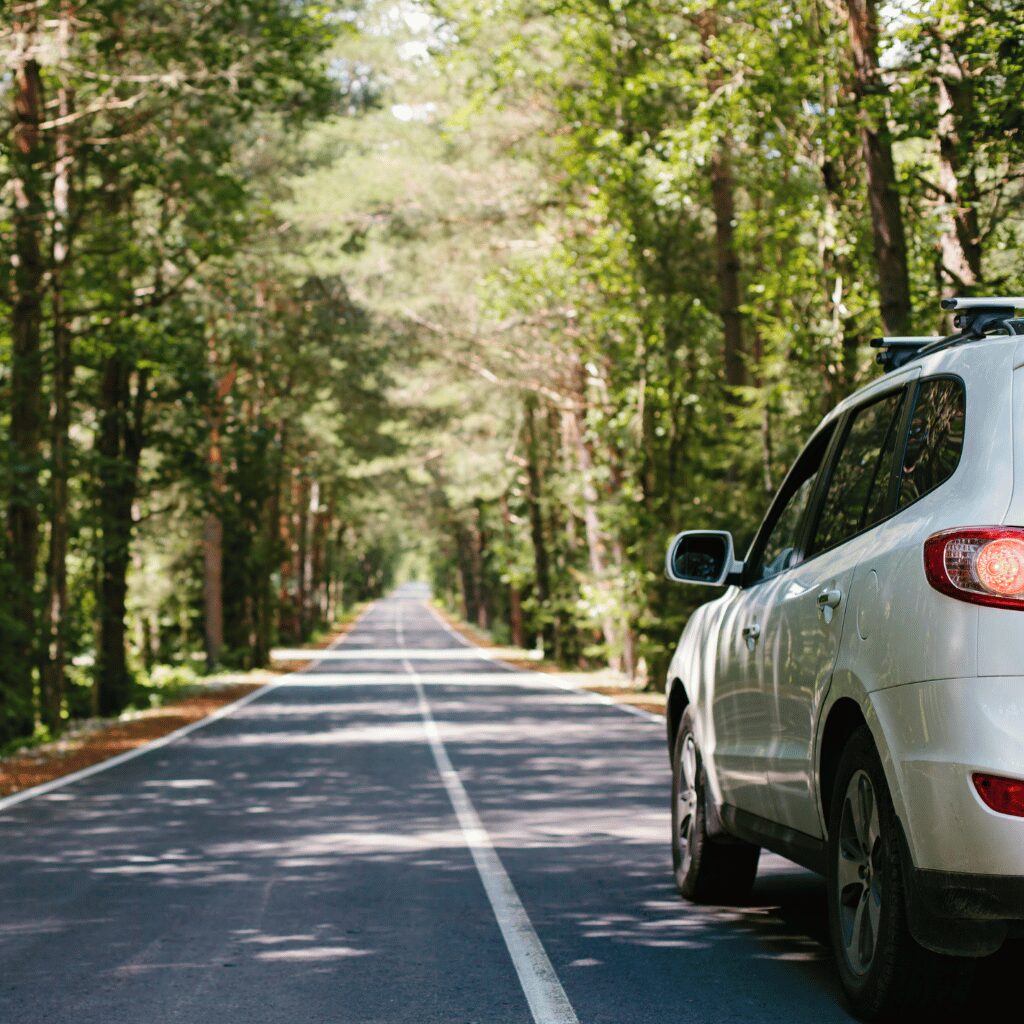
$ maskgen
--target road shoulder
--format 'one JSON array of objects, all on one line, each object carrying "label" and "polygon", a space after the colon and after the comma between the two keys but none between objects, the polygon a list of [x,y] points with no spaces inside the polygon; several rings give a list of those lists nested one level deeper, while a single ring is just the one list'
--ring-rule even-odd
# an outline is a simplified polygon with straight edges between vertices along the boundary
[{"label": "road shoulder", "polygon": [[[578,671],[568,670],[549,661],[532,657],[512,658],[502,655],[500,662],[518,670],[557,676],[560,684],[604,698],[613,703],[644,712],[664,717],[666,711],[665,694],[638,690],[617,674],[608,670]],[[481,629],[465,622],[453,615],[437,603],[429,602],[429,606],[444,622],[447,626],[470,644],[487,650],[506,649],[497,644]]]},{"label": "road shoulder", "polygon": [[336,644],[349,631],[355,620],[354,615],[330,630],[321,640],[304,648],[310,652],[310,659],[284,663],[276,661],[271,669],[214,676],[197,685],[195,689],[158,707],[127,713],[117,718],[90,720],[77,725],[53,741],[25,748],[0,759],[0,801],[13,796],[82,772],[190,728],[291,673],[301,671],[315,662],[315,652]]}]

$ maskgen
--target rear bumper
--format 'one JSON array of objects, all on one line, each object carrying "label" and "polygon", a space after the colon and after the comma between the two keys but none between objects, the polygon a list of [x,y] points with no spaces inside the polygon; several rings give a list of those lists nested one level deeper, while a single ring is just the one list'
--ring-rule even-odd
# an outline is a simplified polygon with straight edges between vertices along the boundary
[{"label": "rear bumper", "polygon": [[1024,876],[1024,819],[994,812],[983,803],[971,782],[974,771],[1024,779],[1024,676],[940,680],[904,685],[874,692],[869,697],[884,739],[883,757],[898,815],[903,823],[913,865],[925,872],[936,872],[951,876]]},{"label": "rear bumper", "polygon": [[945,954],[981,956],[993,952],[1024,923],[1024,819],[993,812],[979,797],[970,778],[976,770],[1024,779],[1024,677],[981,677],[910,684],[872,693],[870,697],[887,749],[883,757],[904,835],[908,919],[913,935],[923,946]]},{"label": "rear bumper", "polygon": [[1024,878],[910,869],[907,880],[907,906],[909,927],[918,943],[936,952],[959,956],[986,956],[999,949],[1009,934],[1020,934],[1024,924]]},{"label": "rear bumper", "polygon": [[915,869],[913,874],[914,890],[929,911],[939,917],[980,921],[1024,921],[1024,877],[943,872]]}]

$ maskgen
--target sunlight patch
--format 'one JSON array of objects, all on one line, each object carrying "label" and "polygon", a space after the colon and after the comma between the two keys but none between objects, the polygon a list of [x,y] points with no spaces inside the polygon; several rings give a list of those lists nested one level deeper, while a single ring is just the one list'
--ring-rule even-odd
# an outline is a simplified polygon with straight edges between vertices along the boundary
[{"label": "sunlight patch", "polygon": [[369,955],[371,951],[358,949],[346,946],[316,946],[299,949],[277,950],[266,951],[256,954],[255,959],[262,961],[279,962],[326,961],[336,960]]}]

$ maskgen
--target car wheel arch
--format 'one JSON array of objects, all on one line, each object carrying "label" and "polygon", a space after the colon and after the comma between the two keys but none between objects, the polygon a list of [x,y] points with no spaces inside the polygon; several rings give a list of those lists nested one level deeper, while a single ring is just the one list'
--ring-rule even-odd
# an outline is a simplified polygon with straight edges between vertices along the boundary
[{"label": "car wheel arch", "polygon": [[675,677],[669,684],[666,706],[666,721],[669,756],[673,756],[676,738],[683,715],[690,702],[689,696],[681,679]]},{"label": "car wheel arch", "polygon": [[830,815],[830,806],[840,759],[851,737],[862,726],[867,725],[867,720],[861,706],[852,697],[841,697],[832,704],[822,728],[818,764],[818,787],[823,821],[827,827]]},{"label": "car wheel arch", "polygon": [[[889,791],[899,820],[905,828],[909,813],[903,798],[902,775],[898,764],[892,759],[887,725],[878,715],[871,696],[860,679],[838,676],[833,679],[831,699],[822,710],[817,736],[815,764],[817,768],[816,783],[823,835],[827,836],[829,811],[838,760],[846,743],[859,724],[865,724],[881,760]],[[913,862],[917,863],[917,851],[908,832]]]}]

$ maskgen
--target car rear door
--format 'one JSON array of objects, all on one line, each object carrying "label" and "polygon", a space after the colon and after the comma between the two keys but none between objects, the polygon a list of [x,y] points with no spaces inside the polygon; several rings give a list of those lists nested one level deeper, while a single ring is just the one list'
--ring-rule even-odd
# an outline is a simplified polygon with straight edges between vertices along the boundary
[{"label": "car rear door", "polygon": [[769,757],[768,776],[777,821],[801,833],[819,837],[822,832],[813,786],[813,739],[818,716],[830,683],[839,650],[855,568],[871,542],[871,534],[895,509],[897,443],[905,431],[908,390],[905,377],[900,386],[875,393],[845,414],[812,503],[795,564],[770,582],[766,597],[762,636],[766,675],[770,678],[774,741]]}]

